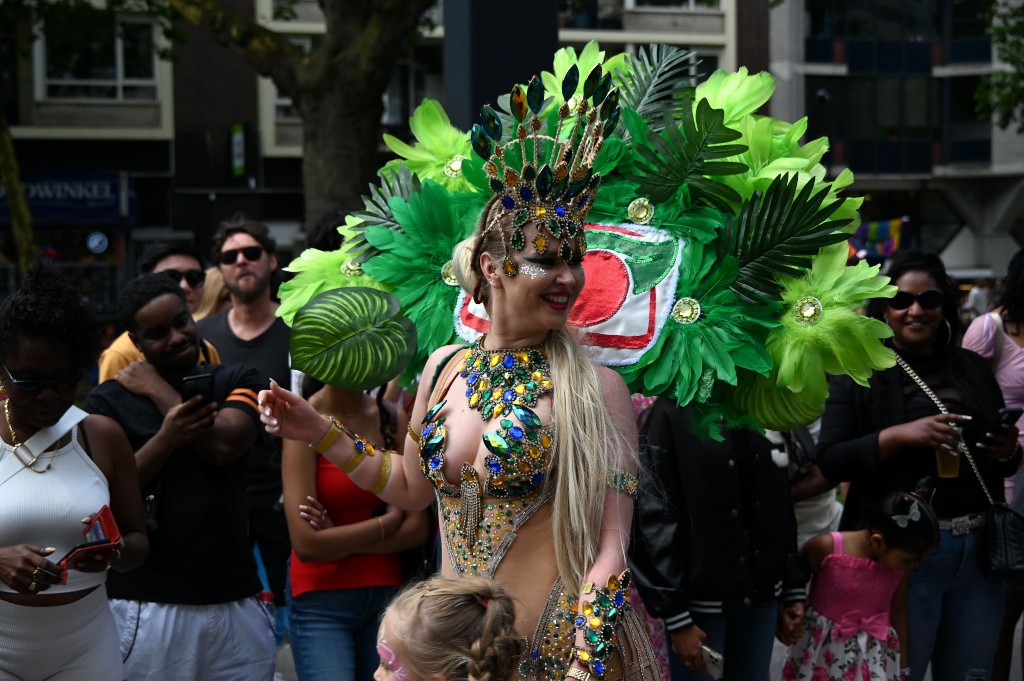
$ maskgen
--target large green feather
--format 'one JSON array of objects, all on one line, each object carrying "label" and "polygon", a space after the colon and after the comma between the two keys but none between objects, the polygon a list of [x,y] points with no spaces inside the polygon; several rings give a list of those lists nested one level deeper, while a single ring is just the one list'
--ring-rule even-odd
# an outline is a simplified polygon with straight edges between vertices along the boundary
[{"label": "large green feather", "polygon": [[382,174],[379,186],[371,184],[369,196],[363,195],[364,210],[354,212],[352,216],[363,221],[353,227],[352,250],[365,250],[359,258],[360,263],[375,254],[375,250],[366,242],[365,229],[372,226],[381,226],[401,232],[404,230],[395,218],[389,203],[393,197],[407,199],[420,190],[420,181],[405,165],[401,163],[391,169],[391,172]]},{"label": "large green feather", "polygon": [[363,390],[381,385],[400,374],[408,364],[415,351],[416,330],[411,321],[400,313],[400,303],[395,296],[378,290],[360,287],[351,287],[323,292],[301,308],[294,317],[290,343],[292,366],[297,369],[327,384],[352,390]]}]

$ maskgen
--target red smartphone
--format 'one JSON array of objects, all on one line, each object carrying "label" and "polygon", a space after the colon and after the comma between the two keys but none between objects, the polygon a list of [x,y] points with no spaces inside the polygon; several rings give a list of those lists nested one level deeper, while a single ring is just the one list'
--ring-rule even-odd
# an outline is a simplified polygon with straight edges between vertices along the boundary
[{"label": "red smartphone", "polygon": [[77,569],[77,565],[82,561],[90,558],[99,553],[108,552],[114,548],[121,539],[121,534],[113,515],[108,505],[104,505],[92,518],[91,522],[83,529],[85,541],[72,548],[57,564],[62,568],[61,583],[66,583],[66,570],[71,569]]}]

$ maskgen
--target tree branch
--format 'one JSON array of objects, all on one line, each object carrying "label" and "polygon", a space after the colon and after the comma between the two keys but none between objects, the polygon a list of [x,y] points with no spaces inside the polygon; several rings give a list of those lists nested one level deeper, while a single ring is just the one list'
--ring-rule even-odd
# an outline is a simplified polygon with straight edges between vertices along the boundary
[{"label": "tree branch", "polygon": [[301,50],[279,34],[256,23],[233,14],[215,0],[169,0],[170,6],[186,20],[195,25],[208,31],[215,41],[243,57],[258,73],[271,79],[281,93],[294,99],[300,94],[301,72],[305,58]]}]

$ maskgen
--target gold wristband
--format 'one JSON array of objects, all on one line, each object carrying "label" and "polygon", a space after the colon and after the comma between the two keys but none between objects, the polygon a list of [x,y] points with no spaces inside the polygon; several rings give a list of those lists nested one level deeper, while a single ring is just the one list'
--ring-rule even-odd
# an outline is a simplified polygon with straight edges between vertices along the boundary
[{"label": "gold wristband", "polygon": [[311,443],[309,447],[319,454],[325,454],[338,439],[342,435],[343,431],[337,421],[333,417],[330,419],[331,423],[327,431],[321,439],[315,443]]},{"label": "gold wristband", "polygon": [[567,678],[579,679],[577,680],[581,681],[589,681],[591,674],[591,672],[576,668],[570,668],[566,675]]},{"label": "gold wristband", "polygon": [[357,449],[349,459],[343,464],[338,465],[339,469],[347,474],[351,474],[359,466],[366,455],[365,451],[360,451]]},{"label": "gold wristband", "polygon": [[374,495],[379,495],[383,492],[387,485],[390,477],[392,465],[391,450],[384,450],[381,455],[381,467],[374,485],[371,491]]},{"label": "gold wristband", "polygon": [[421,437],[419,433],[414,429],[411,421],[407,426],[407,431],[409,436],[418,444],[420,444]]},{"label": "gold wristband", "polygon": [[380,516],[376,516],[379,523],[380,527],[381,536],[379,541],[383,541],[385,538],[385,530],[382,518]]}]

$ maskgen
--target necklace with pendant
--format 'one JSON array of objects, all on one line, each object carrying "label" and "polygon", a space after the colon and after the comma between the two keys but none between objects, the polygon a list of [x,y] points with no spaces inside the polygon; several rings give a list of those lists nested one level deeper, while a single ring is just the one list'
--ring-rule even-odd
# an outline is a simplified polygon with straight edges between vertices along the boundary
[{"label": "necklace with pendant", "polygon": [[10,398],[8,397],[4,402],[4,414],[6,422],[12,442],[14,454],[20,463],[26,468],[35,473],[40,474],[46,473],[50,468],[56,455],[56,451],[51,456],[49,461],[43,468],[39,469],[34,467],[39,459],[39,455],[34,456],[28,461],[18,452],[23,443],[19,442],[14,430],[10,414]]},{"label": "necklace with pendant", "polygon": [[536,406],[538,398],[552,392],[553,387],[550,377],[550,367],[542,345],[523,348],[487,350],[482,347],[487,336],[483,335],[473,344],[462,363],[459,370],[467,385],[466,395],[470,408],[478,410],[485,421],[512,413],[513,406]]}]

